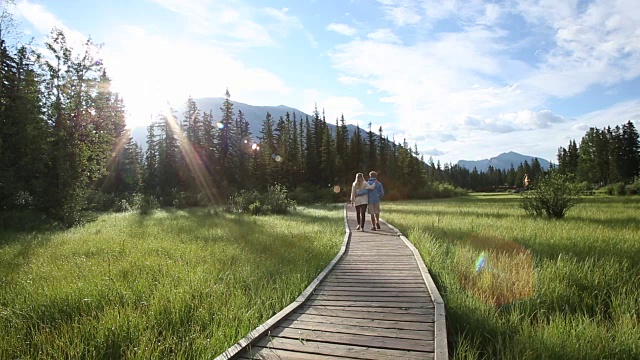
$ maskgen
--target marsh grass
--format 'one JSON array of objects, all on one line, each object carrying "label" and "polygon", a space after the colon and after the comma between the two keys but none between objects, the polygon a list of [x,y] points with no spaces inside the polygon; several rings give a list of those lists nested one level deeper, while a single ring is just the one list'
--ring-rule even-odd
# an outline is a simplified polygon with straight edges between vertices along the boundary
[{"label": "marsh grass", "polygon": [[131,213],[103,215],[96,222],[64,232],[0,233],[0,359],[26,358],[51,359],[71,358],[98,359],[134,358],[141,359],[189,359],[214,357],[294,300],[338,252],[344,233],[341,208],[333,207],[302,208],[287,216],[252,217],[201,209],[180,211],[158,210],[147,216]]},{"label": "marsh grass", "polygon": [[[384,218],[399,228],[417,247],[440,289],[445,302],[451,353],[455,359],[640,359],[640,294],[637,290],[640,280],[640,198],[588,197],[562,220],[535,219],[524,214],[515,195],[498,195],[488,194],[445,200],[384,203]],[[484,266],[477,265],[484,254]]]}]

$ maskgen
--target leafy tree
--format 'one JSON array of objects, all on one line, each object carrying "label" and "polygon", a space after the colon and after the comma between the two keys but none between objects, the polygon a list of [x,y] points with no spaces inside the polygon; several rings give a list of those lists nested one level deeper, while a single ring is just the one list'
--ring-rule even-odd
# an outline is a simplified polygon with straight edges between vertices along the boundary
[{"label": "leafy tree", "polygon": [[534,189],[523,193],[521,200],[521,206],[527,214],[535,216],[546,216],[550,218],[562,218],[566,215],[567,211],[579,203],[580,186],[575,183],[574,178],[551,171],[548,175],[538,180],[534,185]]}]

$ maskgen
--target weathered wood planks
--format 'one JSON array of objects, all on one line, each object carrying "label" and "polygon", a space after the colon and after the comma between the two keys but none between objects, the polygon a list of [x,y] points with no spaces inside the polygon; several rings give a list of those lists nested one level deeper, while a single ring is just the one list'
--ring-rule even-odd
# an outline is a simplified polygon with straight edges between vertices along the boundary
[{"label": "weathered wood planks", "polygon": [[296,301],[221,355],[217,359],[307,359],[311,360],[331,358],[354,359],[447,359],[446,332],[443,328],[444,323],[444,305],[417,251],[394,227],[384,222],[380,231],[355,231],[355,216],[352,206],[345,209],[346,234],[342,250],[323,272]]}]

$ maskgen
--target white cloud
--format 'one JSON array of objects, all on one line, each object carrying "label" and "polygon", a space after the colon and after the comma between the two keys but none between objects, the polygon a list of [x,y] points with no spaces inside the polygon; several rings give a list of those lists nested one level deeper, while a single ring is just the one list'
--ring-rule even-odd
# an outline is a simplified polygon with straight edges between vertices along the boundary
[{"label": "white cloud", "polygon": [[27,0],[21,0],[16,2],[13,10],[18,16],[23,18],[32,25],[35,29],[43,34],[49,34],[52,29],[55,28],[62,30],[64,32],[70,46],[77,48],[87,41],[87,36],[86,36],[79,32],[68,28],[60,19],[50,12],[43,6]]},{"label": "white cloud", "polygon": [[640,13],[637,9],[637,2],[633,0],[606,1],[596,0],[586,5],[584,10],[579,9],[576,2],[539,1],[538,3],[520,3],[518,8],[526,18],[533,23],[546,26],[554,31],[555,47],[543,58],[544,62],[540,65],[539,71],[523,82],[547,94],[560,97],[567,97],[579,94],[595,84],[609,85],[640,76]]},{"label": "white cloud", "polygon": [[579,123],[573,126],[572,125],[572,130],[581,131],[586,131],[591,127],[588,125],[583,123]]},{"label": "white cloud", "polygon": [[387,114],[381,112],[369,111],[363,102],[356,97],[350,96],[334,96],[327,93],[315,90],[308,90],[306,98],[306,103],[301,110],[311,114],[316,104],[320,113],[324,109],[327,122],[333,123],[343,115],[347,124],[358,125],[365,128],[370,121],[376,130],[381,124],[379,118]]},{"label": "white cloud", "polygon": [[358,31],[354,28],[346,24],[336,23],[332,23],[327,26],[327,31],[331,31],[347,36],[352,36],[356,34]]},{"label": "white cloud", "polygon": [[418,9],[417,4],[408,1],[396,0],[378,0],[378,2],[382,4],[388,18],[397,26],[402,26],[416,24],[423,18],[418,13]]},{"label": "white cloud", "polygon": [[548,129],[554,124],[562,123],[566,121],[563,117],[548,110],[544,110],[536,112],[531,110],[522,110],[517,112],[503,113],[494,118],[482,118],[475,116],[471,116],[465,120],[465,125],[471,128],[492,133],[506,133],[525,130]]},{"label": "white cloud", "polygon": [[276,9],[271,7],[263,8],[258,8],[236,0],[211,1],[207,0],[149,0],[184,17],[186,21],[188,32],[213,37],[217,43],[235,47],[260,47],[281,46],[277,36],[285,37],[294,29],[299,29],[303,28],[302,22],[296,17],[288,14],[288,8]]},{"label": "white cloud", "polygon": [[399,44],[402,43],[401,39],[396,35],[389,29],[380,29],[367,35],[367,38],[377,42],[386,43],[395,43]]},{"label": "white cloud", "polygon": [[421,134],[431,130],[445,130],[453,124],[462,124],[471,114],[486,117],[496,113],[487,111],[497,109],[501,112],[513,111],[510,107],[514,105],[529,108],[538,105],[539,97],[526,94],[518,84],[502,84],[487,80],[486,76],[499,77],[510,77],[512,71],[526,69],[526,65],[494,55],[503,48],[494,41],[503,36],[503,32],[494,32],[479,28],[474,28],[465,33],[444,34],[429,42],[425,42],[412,46],[404,46],[367,40],[356,40],[336,47],[331,55],[334,65],[341,73],[342,79],[352,84],[362,83],[386,94],[379,101],[394,103],[399,126]]},{"label": "white cloud", "polygon": [[433,149],[429,149],[421,151],[421,154],[429,156],[440,156],[445,154],[446,153],[436,148],[431,148]]}]

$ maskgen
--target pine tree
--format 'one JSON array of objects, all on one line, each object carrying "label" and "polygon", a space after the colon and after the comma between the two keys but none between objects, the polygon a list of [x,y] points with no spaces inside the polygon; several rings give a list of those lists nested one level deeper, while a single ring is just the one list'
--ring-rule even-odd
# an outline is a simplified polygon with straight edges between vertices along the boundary
[{"label": "pine tree", "polygon": [[622,142],[621,151],[621,165],[622,163],[620,174],[623,180],[627,182],[633,182],[640,174],[640,137],[633,123],[630,120],[622,126],[622,134],[621,138]]},{"label": "pine tree", "polygon": [[274,132],[274,121],[270,113],[267,111],[261,130],[259,154],[259,168],[255,170],[259,171],[257,179],[260,187],[265,188],[273,183],[275,179],[275,166],[276,148]]},{"label": "pine tree", "polygon": [[372,130],[372,124],[370,123],[368,124],[367,139],[367,165],[369,169],[373,170],[377,169],[377,160],[376,162],[377,154],[377,146],[375,138],[375,134]]},{"label": "pine tree", "polygon": [[158,163],[159,161],[158,144],[155,131],[157,125],[153,122],[147,127],[147,134],[146,143],[147,147],[144,159],[143,184],[143,190],[146,195],[159,196],[159,176],[160,176]]}]

